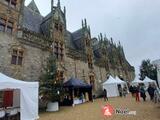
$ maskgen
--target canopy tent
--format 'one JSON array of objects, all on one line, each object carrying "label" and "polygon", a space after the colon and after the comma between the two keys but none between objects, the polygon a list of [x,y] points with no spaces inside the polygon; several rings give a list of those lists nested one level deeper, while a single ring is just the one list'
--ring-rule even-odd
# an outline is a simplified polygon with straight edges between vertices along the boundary
[{"label": "canopy tent", "polygon": [[[19,104],[20,106],[20,112],[21,116],[20,119],[23,120],[33,120],[38,119],[38,89],[39,85],[38,82],[26,82],[14,79],[15,78],[11,78],[1,73],[0,74],[0,88],[1,92],[3,90],[10,89],[15,90],[15,93],[18,89],[20,91],[19,94],[14,94],[13,102],[13,106],[17,106]],[[18,99],[16,98],[20,98],[20,102],[21,103],[17,103]],[[21,96],[18,96],[19,95]]]},{"label": "canopy tent", "polygon": [[136,77],[135,78],[131,83],[133,85],[137,85],[141,83],[144,83],[144,81],[138,79],[140,78]]},{"label": "canopy tent", "polygon": [[[82,101],[84,100],[80,100],[82,98],[83,99],[82,97],[82,95],[84,95],[86,99],[87,102],[88,100],[91,101],[92,99],[92,85],[90,85],[86,83],[82,80],[80,80],[76,78],[70,78],[69,80],[65,82],[63,86],[69,90],[68,92],[69,92],[71,99],[71,104],[69,105],[75,104],[79,104],[84,102]],[[78,99],[76,98],[80,98],[80,99]],[[88,93],[87,95],[85,94]]]},{"label": "canopy tent", "polygon": [[102,85],[103,85],[103,89],[106,89],[107,91],[107,96],[110,97],[114,97],[119,96],[118,85],[122,86],[121,87],[125,85],[127,83],[117,78],[115,80],[111,75],[108,79],[108,80],[105,81]]},{"label": "canopy tent", "polygon": [[72,78],[70,79],[64,83],[64,87],[68,87],[79,88],[92,88],[92,86],[86,83],[82,80],[76,79],[77,78]]},{"label": "canopy tent", "polygon": [[148,87],[150,83],[157,85],[155,80],[153,80],[147,77],[145,77],[145,79],[143,81],[146,87]]},{"label": "canopy tent", "polygon": [[117,79],[116,79],[111,76],[109,76],[109,77],[103,84],[103,85],[107,84],[120,83],[118,84],[125,83],[124,81]]},{"label": "canopy tent", "polygon": [[120,83],[126,83],[120,79],[120,78],[116,76],[116,80]]}]

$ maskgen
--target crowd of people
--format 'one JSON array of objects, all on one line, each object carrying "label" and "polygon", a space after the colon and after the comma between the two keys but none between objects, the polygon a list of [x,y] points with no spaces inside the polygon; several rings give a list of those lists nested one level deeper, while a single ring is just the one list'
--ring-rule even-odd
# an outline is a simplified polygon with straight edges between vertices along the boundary
[{"label": "crowd of people", "polygon": [[[140,98],[142,98],[144,102],[145,101],[146,101],[147,96],[147,92],[150,98],[150,101],[156,102],[154,103],[160,102],[160,89],[154,84],[149,84],[149,85],[147,88],[144,84],[140,84],[135,86],[131,85],[129,88],[129,92],[133,95],[131,96],[134,97],[137,102],[140,102]],[[121,97],[126,97],[128,93],[128,88],[127,86],[123,86],[123,87],[120,85],[116,86],[118,87],[119,95]],[[108,101],[107,91],[105,88],[103,91],[103,95],[104,101]]]},{"label": "crowd of people", "polygon": [[146,97],[147,97],[146,93],[147,91],[150,97],[150,100],[155,102],[159,102],[158,101],[157,97],[159,97],[159,92],[157,87],[153,84],[149,84],[148,88],[147,89],[143,83],[142,85],[132,86],[130,86],[129,90],[132,94],[133,98],[134,96],[137,102],[141,101],[140,100],[140,96],[143,100],[144,101],[146,101]]}]

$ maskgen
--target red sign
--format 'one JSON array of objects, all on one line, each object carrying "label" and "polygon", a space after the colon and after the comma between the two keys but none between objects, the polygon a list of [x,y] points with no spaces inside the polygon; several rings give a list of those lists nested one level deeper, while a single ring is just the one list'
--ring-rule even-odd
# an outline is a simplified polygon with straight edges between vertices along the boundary
[{"label": "red sign", "polygon": [[3,104],[4,107],[11,107],[13,104],[13,91],[11,90],[6,90],[8,91],[4,91]]},{"label": "red sign", "polygon": [[114,111],[114,108],[110,105],[109,104],[105,105],[102,109],[102,112],[104,116],[108,117],[113,115]]}]

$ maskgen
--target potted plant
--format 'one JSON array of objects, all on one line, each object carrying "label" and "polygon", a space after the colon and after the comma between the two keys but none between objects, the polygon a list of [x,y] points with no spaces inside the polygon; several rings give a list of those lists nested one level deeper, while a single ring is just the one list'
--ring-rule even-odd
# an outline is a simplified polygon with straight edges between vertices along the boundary
[{"label": "potted plant", "polygon": [[48,59],[47,64],[44,70],[44,74],[41,76],[40,85],[40,95],[46,102],[47,100],[47,107],[46,111],[57,111],[59,110],[59,106],[58,102],[60,101],[60,98],[62,94],[63,90],[63,81],[59,80],[57,80],[57,68],[56,59],[53,55],[52,53]]}]

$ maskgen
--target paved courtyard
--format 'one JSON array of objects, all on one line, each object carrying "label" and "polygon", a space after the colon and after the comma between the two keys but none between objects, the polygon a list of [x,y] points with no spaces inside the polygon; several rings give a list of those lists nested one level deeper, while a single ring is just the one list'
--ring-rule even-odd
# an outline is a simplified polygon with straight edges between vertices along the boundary
[{"label": "paved courtyard", "polygon": [[[138,103],[134,101],[136,100],[129,95],[125,98],[111,98],[110,97],[109,102],[104,102],[103,99],[98,99],[93,102],[94,103],[90,102],[84,104],[78,105],[74,107],[61,107],[59,112],[49,113],[41,113],[40,116],[40,120],[160,120],[160,105],[156,104],[153,103],[148,100],[145,102],[142,101]],[[105,118],[102,114],[101,108],[108,103],[114,107],[115,108],[127,108],[131,111],[136,111],[136,115],[121,115],[115,114],[111,117],[109,117]]]}]

